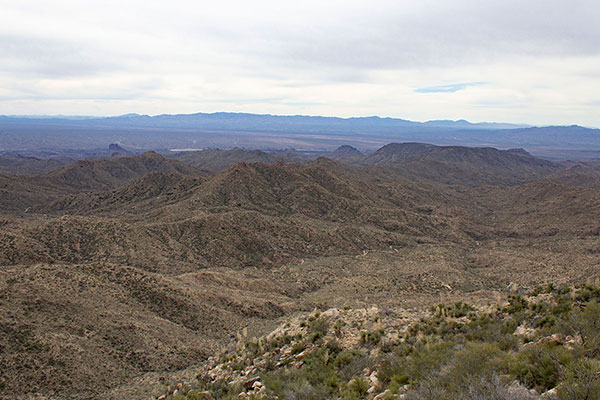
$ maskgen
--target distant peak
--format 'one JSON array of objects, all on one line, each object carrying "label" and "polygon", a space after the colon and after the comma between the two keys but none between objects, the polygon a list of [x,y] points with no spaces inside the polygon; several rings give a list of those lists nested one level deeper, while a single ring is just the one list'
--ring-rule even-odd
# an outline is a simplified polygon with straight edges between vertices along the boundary
[{"label": "distant peak", "polygon": [[109,145],[108,150],[111,153],[128,153],[130,152],[126,150],[116,143],[113,143]]},{"label": "distant peak", "polygon": [[353,147],[349,145],[344,145],[340,146],[335,150],[331,153],[330,152],[329,157],[334,159],[347,157],[358,156],[364,155],[360,152],[360,151]]},{"label": "distant peak", "polygon": [[437,148],[438,146],[430,144],[414,142],[408,142],[404,143],[392,143],[385,145],[376,151],[379,153],[380,152],[384,153],[389,152],[394,152],[401,151],[409,149],[412,150],[419,149],[430,149]]},{"label": "distant peak", "polygon": [[163,159],[164,157],[154,151],[148,151],[143,153],[139,156],[146,158],[158,158]]},{"label": "distant peak", "polygon": [[505,151],[509,153],[516,154],[526,156],[531,156],[531,154],[524,149],[522,148],[512,148]]},{"label": "distant peak", "polygon": [[233,172],[246,170],[250,167],[249,166],[246,162],[242,161],[239,161],[229,167],[228,171]]},{"label": "distant peak", "polygon": [[355,147],[348,145],[341,145],[335,150],[347,150],[358,151]]}]

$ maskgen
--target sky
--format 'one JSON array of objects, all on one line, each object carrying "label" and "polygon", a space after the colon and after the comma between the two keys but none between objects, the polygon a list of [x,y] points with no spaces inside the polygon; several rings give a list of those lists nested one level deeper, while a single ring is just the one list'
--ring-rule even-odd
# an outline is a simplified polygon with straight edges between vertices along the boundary
[{"label": "sky", "polygon": [[162,114],[227,111],[285,115],[370,116],[394,117],[420,121],[438,119],[524,123],[535,125],[578,125],[600,127],[600,2],[593,0],[529,0],[311,1],[201,1],[165,0],[75,1],[0,0],[0,114],[118,115],[127,113]]}]

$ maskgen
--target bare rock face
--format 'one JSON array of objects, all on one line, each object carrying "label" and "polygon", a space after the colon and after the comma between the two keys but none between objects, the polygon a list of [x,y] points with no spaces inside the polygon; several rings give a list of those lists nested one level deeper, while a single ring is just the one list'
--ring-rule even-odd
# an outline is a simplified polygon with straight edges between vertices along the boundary
[{"label": "bare rock face", "polygon": [[255,386],[255,384],[260,383],[260,379],[261,379],[259,376],[248,379],[243,384],[244,389],[248,390],[246,391],[253,389]]}]

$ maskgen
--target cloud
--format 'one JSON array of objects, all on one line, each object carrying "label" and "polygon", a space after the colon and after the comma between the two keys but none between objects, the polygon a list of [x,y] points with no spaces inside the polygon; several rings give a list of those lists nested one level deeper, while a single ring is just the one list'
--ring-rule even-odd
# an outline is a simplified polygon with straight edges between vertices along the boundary
[{"label": "cloud", "polygon": [[453,93],[458,91],[463,90],[469,87],[482,85],[486,83],[483,82],[469,82],[465,83],[461,83],[441,85],[426,87],[413,90],[418,93]]},{"label": "cloud", "polygon": [[[30,1],[6,0],[0,14],[0,103],[2,113],[72,113],[106,114],[220,111],[337,115],[341,116],[378,115],[418,119],[450,119],[493,120],[536,124],[553,123],[578,123],[600,126],[600,118],[591,105],[600,101],[600,24],[600,3],[590,0],[532,0],[438,1],[374,0],[367,5],[363,0],[283,2],[273,0],[201,2],[186,0],[145,0],[86,2],[76,0]],[[422,93],[454,93],[450,96],[426,96]]]}]

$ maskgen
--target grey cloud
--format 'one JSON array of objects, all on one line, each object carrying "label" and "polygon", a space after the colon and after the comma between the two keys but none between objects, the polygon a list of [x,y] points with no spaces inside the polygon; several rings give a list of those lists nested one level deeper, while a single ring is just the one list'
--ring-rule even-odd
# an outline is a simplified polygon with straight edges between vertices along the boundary
[{"label": "grey cloud", "polygon": [[87,76],[119,69],[118,64],[113,60],[102,59],[101,55],[96,52],[93,44],[86,45],[67,38],[63,40],[46,38],[32,35],[28,36],[11,35],[3,34],[0,38],[0,52],[3,56],[0,60],[0,69],[6,72],[10,72],[20,75],[29,75],[52,78]]},{"label": "grey cloud", "polygon": [[[195,111],[195,107],[220,111],[224,103],[243,111],[268,112],[284,109],[333,115],[384,114],[416,119],[460,118],[510,120],[501,110],[512,112],[516,103],[528,120],[511,121],[536,123],[540,115],[574,122],[573,111],[597,100],[600,64],[600,4],[592,0],[477,0],[420,0],[374,0],[368,4],[362,0],[285,2],[271,0],[210,2],[141,0],[111,3],[58,0],[51,3],[17,2],[5,5],[0,16],[0,92],[5,110],[21,110],[18,100],[32,100],[27,104],[45,103],[49,110],[56,106],[57,112],[70,113],[69,106],[51,100],[80,99],[103,102],[97,109],[147,113],[151,110]],[[487,86],[451,97],[458,101],[444,103],[449,96],[423,96],[414,92],[457,91],[476,81],[487,81]],[[126,108],[138,103],[139,109]],[[589,122],[598,118],[590,114]]]},{"label": "grey cloud", "polygon": [[[431,2],[416,14],[403,15],[402,7],[390,7],[384,10],[364,10],[364,15],[341,15],[341,21],[332,16],[330,25],[326,23],[311,25],[307,23],[306,29],[292,29],[282,24],[266,29],[259,29],[254,33],[261,36],[270,44],[265,50],[270,59],[282,64],[319,68],[326,66],[352,67],[359,69],[384,69],[455,65],[462,63],[485,63],[501,61],[510,61],[512,57],[588,55],[600,55],[600,26],[597,22],[600,18],[600,6],[591,1],[564,2],[560,1],[510,1],[480,1]],[[259,50],[261,58],[266,55]]]}]

